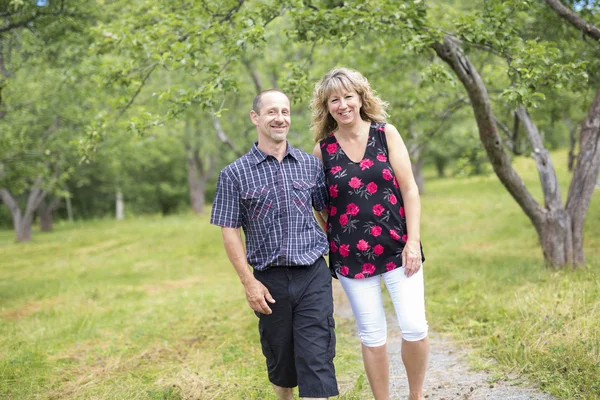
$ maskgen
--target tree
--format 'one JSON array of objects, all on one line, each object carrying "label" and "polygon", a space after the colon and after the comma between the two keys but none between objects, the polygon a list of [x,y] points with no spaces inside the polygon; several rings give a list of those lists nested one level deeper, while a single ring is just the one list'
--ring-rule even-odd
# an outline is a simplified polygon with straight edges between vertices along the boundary
[{"label": "tree", "polygon": [[[544,195],[544,207],[537,203],[511,165],[510,160],[502,143],[486,87],[477,69],[461,47],[461,42],[459,38],[446,35],[443,41],[434,44],[435,53],[450,66],[468,93],[479,129],[480,137],[496,173],[502,182],[530,219],[537,231],[546,261],[552,266],[585,266],[583,250],[583,224],[600,166],[600,155],[597,151],[600,135],[600,90],[591,107],[581,133],[581,151],[574,172],[567,200],[566,207],[562,202],[561,194],[552,162],[541,136],[524,104],[519,104],[515,110],[530,140]],[[520,77],[540,74],[535,79],[522,79],[534,87],[541,82],[534,80],[542,78],[542,72],[534,70],[542,67],[538,64],[519,65],[510,51],[514,49],[504,49]],[[500,19],[508,17],[500,11],[496,15],[492,12],[486,15],[490,19]],[[498,47],[498,41],[490,40],[486,45],[491,48]],[[554,72],[569,73],[568,69],[557,68]],[[533,44],[529,50],[533,53],[537,47]],[[520,94],[518,88],[514,93]],[[593,27],[589,32],[595,32]]]},{"label": "tree", "polygon": [[80,126],[81,109],[73,110],[86,103],[75,96],[77,73],[67,67],[80,58],[85,48],[86,36],[81,34],[86,25],[91,22],[90,8],[81,1],[70,1],[64,0],[45,7],[38,7],[31,2],[11,1],[0,6],[4,24],[0,26],[0,125],[3,135],[0,150],[0,197],[11,212],[17,241],[31,240],[31,227],[34,214],[49,193],[57,192],[71,171],[70,155],[76,148],[70,144]]}]

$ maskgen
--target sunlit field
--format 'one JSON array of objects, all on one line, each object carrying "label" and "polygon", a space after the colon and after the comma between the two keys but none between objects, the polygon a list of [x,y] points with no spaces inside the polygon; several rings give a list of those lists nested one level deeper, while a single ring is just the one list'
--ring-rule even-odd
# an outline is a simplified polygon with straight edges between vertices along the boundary
[{"label": "sunlit field", "polygon": [[[10,399],[273,399],[258,341],[257,320],[246,304],[242,288],[222,249],[219,228],[208,225],[208,216],[181,215],[172,217],[139,217],[120,222],[109,220],[57,225],[54,233],[43,234],[35,230],[32,243],[14,244],[12,231],[0,231],[0,397]],[[423,197],[422,238],[427,260],[425,267],[429,326],[436,331],[453,336],[459,344],[468,347],[474,367],[490,369],[498,376],[507,371],[520,374],[561,399],[595,399],[600,395],[600,190],[596,190],[586,219],[585,246],[588,269],[574,272],[546,269],[533,227],[493,174],[486,177],[438,179],[429,175]],[[336,363],[343,399],[364,399],[368,389],[354,383],[363,372],[352,320],[337,321],[338,341]],[[518,159],[516,164],[529,186],[538,181],[532,160]],[[562,171],[567,159],[563,153],[554,155],[554,164]],[[566,171],[560,176],[564,196],[568,190]]]}]

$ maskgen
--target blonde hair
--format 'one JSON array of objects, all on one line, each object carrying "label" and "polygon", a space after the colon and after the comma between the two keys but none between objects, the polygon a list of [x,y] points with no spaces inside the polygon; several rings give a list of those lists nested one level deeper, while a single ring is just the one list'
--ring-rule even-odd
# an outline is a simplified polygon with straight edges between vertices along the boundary
[{"label": "blonde hair", "polygon": [[311,122],[311,130],[313,131],[315,142],[321,141],[338,128],[337,123],[328,111],[327,102],[330,95],[343,89],[349,91],[354,90],[361,98],[362,102],[362,106],[360,110],[360,115],[363,120],[382,123],[386,122],[387,114],[385,110],[389,104],[378,97],[371,88],[367,80],[360,72],[346,68],[337,68],[328,72],[315,86],[313,93],[311,104],[312,115]]}]

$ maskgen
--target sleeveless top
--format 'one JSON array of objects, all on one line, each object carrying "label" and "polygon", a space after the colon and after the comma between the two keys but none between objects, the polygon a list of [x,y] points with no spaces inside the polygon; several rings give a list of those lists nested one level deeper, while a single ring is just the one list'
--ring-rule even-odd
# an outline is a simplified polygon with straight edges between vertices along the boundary
[{"label": "sleeveless top", "polygon": [[[394,172],[388,160],[387,142],[385,135],[385,123],[371,122],[365,154],[360,162],[352,162],[344,152],[333,134],[324,139],[320,143],[329,197],[327,209],[328,217],[326,228],[330,245],[329,266],[336,273],[349,278],[360,279],[381,274],[402,267],[402,254],[407,238],[407,231],[404,204]],[[421,248],[422,260],[425,260]]]}]

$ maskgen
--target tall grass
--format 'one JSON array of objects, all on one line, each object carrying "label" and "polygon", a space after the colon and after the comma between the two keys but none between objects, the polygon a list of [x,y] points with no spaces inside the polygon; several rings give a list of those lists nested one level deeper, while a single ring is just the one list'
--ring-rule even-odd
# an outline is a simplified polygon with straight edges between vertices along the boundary
[{"label": "tall grass", "polygon": [[[149,217],[119,222],[105,221],[58,225],[56,231],[50,234],[35,233],[33,243],[14,244],[12,232],[0,231],[0,397],[10,399],[273,399],[258,341],[256,318],[247,306],[241,285],[223,252],[218,228],[208,225],[208,216],[196,217],[185,215],[166,218]],[[546,269],[533,227],[494,176],[463,179],[428,179],[423,201],[422,235],[427,261],[425,265],[428,319],[433,329],[453,335],[472,350],[475,364],[501,374],[509,370],[538,382],[543,389],[565,399],[592,399],[600,397],[600,278],[600,191],[595,192],[585,226],[585,248],[589,269],[572,272]],[[362,364],[352,321],[340,319],[337,328],[338,341],[336,365],[344,399],[364,399],[369,390],[360,387]],[[537,197],[541,197],[535,169],[529,160],[519,159],[516,164]],[[566,165],[563,153],[554,156],[555,165]],[[567,174],[560,174],[565,195]]]}]

